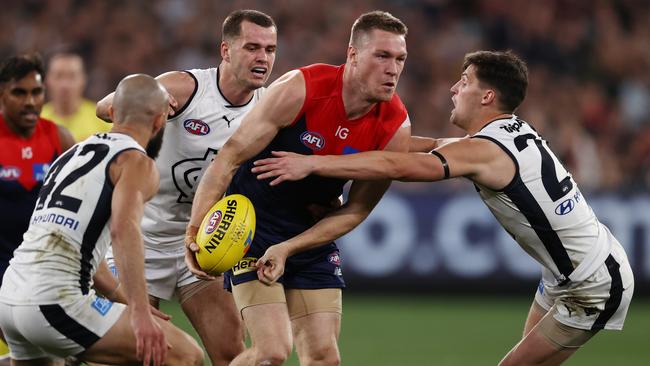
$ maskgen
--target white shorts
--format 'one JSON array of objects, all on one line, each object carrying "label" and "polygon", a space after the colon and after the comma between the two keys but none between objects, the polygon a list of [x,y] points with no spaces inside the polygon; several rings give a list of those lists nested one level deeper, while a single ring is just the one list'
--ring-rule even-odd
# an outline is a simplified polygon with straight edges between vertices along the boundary
[{"label": "white shorts", "polygon": [[[157,298],[171,301],[178,288],[191,284],[195,282],[200,281],[190,271],[184,261],[185,249],[183,245],[176,251],[161,251],[145,246],[144,250],[145,262],[145,276],[149,294]],[[112,251],[108,251],[106,258],[109,266],[115,275],[116,273],[114,259],[112,256]]]},{"label": "white shorts", "polygon": [[547,311],[555,304],[558,312],[553,317],[558,321],[564,324],[575,328],[589,330],[622,330],[634,289],[634,278],[626,255],[621,245],[616,241],[612,246],[612,251],[603,265],[593,274],[584,281],[579,283],[569,283],[563,286],[554,285],[554,281],[549,271],[544,270],[542,279],[535,296],[535,301]]},{"label": "white shorts", "polygon": [[11,352],[11,358],[18,360],[28,360],[47,357],[65,357],[79,354],[91,346],[102,337],[115,324],[126,307],[124,304],[111,302],[93,293],[63,304],[35,305],[10,305],[0,302],[0,327],[3,331]]}]

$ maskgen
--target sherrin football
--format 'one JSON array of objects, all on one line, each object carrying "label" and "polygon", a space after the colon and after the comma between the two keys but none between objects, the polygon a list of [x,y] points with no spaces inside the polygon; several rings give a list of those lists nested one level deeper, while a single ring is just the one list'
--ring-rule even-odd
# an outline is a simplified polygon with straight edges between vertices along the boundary
[{"label": "sherrin football", "polygon": [[242,259],[249,249],[255,232],[256,218],[254,208],[251,201],[246,197],[240,194],[233,194],[225,197],[216,203],[208,212],[201,223],[196,238],[196,242],[200,249],[195,254],[198,263],[202,270],[212,275],[218,275],[230,269]]}]

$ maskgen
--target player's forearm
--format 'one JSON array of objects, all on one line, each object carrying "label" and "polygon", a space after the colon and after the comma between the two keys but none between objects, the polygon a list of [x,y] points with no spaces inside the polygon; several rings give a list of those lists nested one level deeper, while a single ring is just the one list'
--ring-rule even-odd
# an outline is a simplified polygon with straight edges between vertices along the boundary
[{"label": "player's forearm", "polygon": [[134,220],[129,223],[116,226],[111,235],[114,255],[117,269],[121,283],[126,295],[126,299],[129,305],[137,309],[148,308],[148,300],[146,284],[144,274],[144,249],[138,222]]},{"label": "player's forearm", "polygon": [[309,229],[298,235],[284,242],[286,248],[290,256],[331,242],[350,232],[368,216],[369,212],[354,210],[344,206],[337,210],[326,216]]},{"label": "player's forearm", "polygon": [[312,173],[317,175],[342,179],[365,180],[392,179],[400,179],[400,170],[399,153],[381,151],[373,151],[341,156],[313,156],[309,158],[315,159],[312,168]]},{"label": "player's forearm", "polygon": [[227,161],[226,156],[222,159],[218,156],[208,167],[201,179],[193,200],[191,215],[189,226],[198,227],[205,215],[209,210],[224,194],[238,166]]}]

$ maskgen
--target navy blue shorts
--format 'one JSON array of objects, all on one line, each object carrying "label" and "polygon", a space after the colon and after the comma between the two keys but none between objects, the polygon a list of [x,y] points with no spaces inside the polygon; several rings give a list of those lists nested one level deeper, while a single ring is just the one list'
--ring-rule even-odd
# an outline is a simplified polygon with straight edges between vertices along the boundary
[{"label": "navy blue shorts", "polygon": [[[301,253],[288,258],[285,267],[285,271],[278,281],[287,289],[310,289],[333,288],[345,288],[345,283],[342,274],[340,252],[334,243],[330,243]],[[232,269],[224,274],[224,288],[231,291],[231,286],[250,281],[258,280],[255,264],[256,260],[265,253],[268,242],[277,243],[282,240],[271,241],[264,233],[258,231],[255,235],[251,248],[242,261]]]}]

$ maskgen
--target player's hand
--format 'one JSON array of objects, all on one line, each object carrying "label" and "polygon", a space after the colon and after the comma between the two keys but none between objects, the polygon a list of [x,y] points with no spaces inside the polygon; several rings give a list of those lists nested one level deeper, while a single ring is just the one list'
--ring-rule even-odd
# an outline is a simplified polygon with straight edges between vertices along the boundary
[{"label": "player's hand", "polygon": [[163,312],[152,305],[150,305],[150,311],[152,315],[166,321],[169,321],[171,318],[171,316]]},{"label": "player's hand", "polygon": [[257,260],[256,264],[258,277],[261,282],[267,285],[273,284],[284,272],[286,260],[289,254],[282,244],[277,244],[268,248],[263,256]]},{"label": "player's hand", "polygon": [[203,271],[198,264],[195,254],[201,249],[196,242],[196,235],[198,231],[198,227],[194,226],[188,225],[186,230],[185,243],[185,262],[192,274],[193,274],[198,278],[204,280],[214,280],[217,278],[210,275]]},{"label": "player's hand", "polygon": [[152,361],[154,366],[163,365],[165,360],[168,347],[164,332],[158,323],[154,319],[150,312],[139,312],[131,308],[131,322],[136,340],[136,358],[142,361],[143,366],[150,366]]},{"label": "player's hand", "polygon": [[314,168],[311,162],[311,156],[297,154],[289,152],[279,151],[281,152],[273,151],[273,158],[260,159],[254,162],[255,167],[250,170],[254,173],[258,173],[257,179],[260,180],[270,178],[276,178],[270,182],[271,187],[277,185],[284,181],[293,181],[302,179],[310,174]]}]

